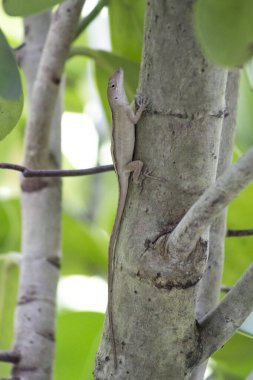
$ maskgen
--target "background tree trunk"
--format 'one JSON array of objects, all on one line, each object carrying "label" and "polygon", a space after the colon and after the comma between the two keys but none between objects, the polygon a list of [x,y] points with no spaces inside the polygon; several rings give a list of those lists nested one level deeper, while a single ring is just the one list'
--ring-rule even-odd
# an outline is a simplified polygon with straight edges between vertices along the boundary
[{"label": "background tree trunk", "polygon": [[[200,283],[198,294],[197,305],[196,309],[197,317],[201,318],[214,307],[215,307],[219,300],[224,260],[224,247],[226,232],[226,210],[224,210],[220,216],[218,216],[212,224],[210,229],[209,248],[209,255],[205,273]],[[236,116],[240,75],[239,70],[232,70],[228,73],[226,89],[226,116],[223,121],[219,152],[219,157],[217,171],[217,177],[224,173],[229,167],[231,165],[233,150],[234,135],[236,123]],[[191,380],[203,380],[207,362],[203,363],[191,376]]]},{"label": "background tree trunk", "polygon": [[[13,375],[24,380],[51,380],[55,345],[55,332],[56,292],[59,274],[60,262],[60,256],[61,196],[61,181],[56,178],[35,178],[24,178],[21,183],[22,191],[22,260],[17,308],[16,310],[14,350],[18,352],[21,359],[13,368]],[[61,91],[63,70],[76,30],[84,0],[70,0],[64,2],[53,15],[51,22],[49,13],[42,14],[26,19],[25,26],[27,45],[24,52],[23,66],[28,85],[29,111],[26,133],[26,146],[24,164],[30,168],[59,168],[61,158],[61,131],[62,100]]]},{"label": "background tree trunk", "polygon": [[[60,252],[61,197],[61,187],[59,179],[52,179],[48,185],[46,178],[41,182],[29,178],[27,188],[26,179],[22,181],[23,190],[21,199],[22,209],[22,251],[23,255],[20,276],[20,281],[15,329],[15,349],[21,353],[22,360],[13,368],[13,374],[24,379],[43,380],[51,378],[55,346],[54,338],[55,334],[55,320],[56,290],[59,274]],[[33,96],[33,88],[44,45],[50,25],[51,16],[49,12],[26,18],[25,23],[26,45],[22,65],[25,74],[28,92],[28,99],[30,111],[34,107]],[[62,97],[58,97],[57,104],[51,126],[49,150],[50,154],[51,167],[60,167],[60,132],[62,109]],[[34,146],[32,126],[28,124],[26,139],[25,166],[31,167],[49,167],[48,159],[35,164],[33,160],[37,161],[41,154],[40,145]]]}]

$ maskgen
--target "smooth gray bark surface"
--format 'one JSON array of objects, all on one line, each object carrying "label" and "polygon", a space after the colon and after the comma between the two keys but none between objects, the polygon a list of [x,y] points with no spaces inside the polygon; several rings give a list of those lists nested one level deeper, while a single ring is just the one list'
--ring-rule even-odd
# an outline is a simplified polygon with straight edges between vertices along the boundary
[{"label": "smooth gray bark surface", "polygon": [[[226,231],[226,211],[224,210],[213,222],[210,229],[209,244],[209,251],[208,260],[204,274],[199,286],[196,308],[196,314],[198,319],[201,318],[215,306],[219,300],[221,281],[223,271],[224,255],[224,247]],[[217,177],[222,174],[228,169],[231,163],[233,148],[234,133],[236,124],[236,116],[240,74],[238,69],[236,70],[231,70],[228,74],[226,88],[226,116],[223,121],[221,138],[220,142],[219,155],[217,171]],[[195,369],[191,376],[191,380],[203,380],[207,363],[204,363],[199,367]]]},{"label": "smooth gray bark surface", "polygon": [[[59,275],[60,261],[61,192],[61,184],[59,179],[37,178],[22,179],[22,262],[20,274],[20,282],[15,321],[15,337],[14,348],[20,355],[21,359],[13,368],[13,375],[21,380],[50,380],[52,376],[55,342],[56,289]],[[63,70],[70,46],[74,36],[84,0],[67,0],[59,7],[53,16],[49,27],[49,14],[42,14],[26,19],[25,23],[26,37],[27,42],[21,63],[23,67],[28,85],[29,111],[26,133],[26,146],[24,164],[30,168],[58,168],[60,164],[60,132],[62,109],[62,98],[60,90]]]},{"label": "smooth gray bark surface", "polygon": [[[13,369],[13,375],[18,376],[23,380],[45,380],[51,378],[54,353],[55,319],[55,307],[56,285],[58,280],[60,257],[60,238],[61,196],[60,183],[49,188],[46,186],[42,191],[22,192],[22,261],[20,275],[19,291],[15,322],[15,341],[14,346],[21,356],[21,360]],[[33,89],[42,52],[50,25],[51,17],[50,13],[46,13],[31,17],[25,19],[25,30],[26,44],[21,63],[26,78],[29,106],[29,114],[34,106],[33,99]],[[49,124],[55,129],[60,130],[61,110],[57,109],[54,122]],[[29,155],[30,135],[26,129],[26,141],[27,147],[25,161],[29,166],[33,166],[28,157]],[[59,146],[54,150],[54,154],[59,156]],[[40,155],[40,151],[33,151],[34,156]],[[37,111],[34,107],[33,112]]]},{"label": "smooth gray bark surface", "polygon": [[[200,283],[199,293],[196,310],[198,318],[202,318],[208,312],[216,305],[219,299],[224,257],[224,242],[226,234],[226,211],[224,210],[219,217],[216,218],[212,224],[210,229],[209,250],[209,255],[206,269],[203,278]],[[228,73],[228,76],[226,90],[226,116],[223,123],[222,130],[219,152],[219,157],[217,171],[217,178],[225,172],[230,167],[232,159],[233,149],[234,134],[236,123],[236,116],[240,75],[239,70],[233,70]]]},{"label": "smooth gray bark surface", "polygon": [[167,2],[160,0],[154,2],[147,2],[147,8],[143,56],[139,92],[149,100],[149,107],[137,127],[137,144],[134,158],[142,160],[150,175],[144,176],[141,186],[131,185],[116,249],[116,265],[114,287],[115,336],[119,361],[117,371],[114,370],[108,331],[108,325],[106,320],[102,341],[96,358],[95,379],[136,379],[177,380],[189,378],[194,363],[198,361],[198,332],[195,320],[195,308],[197,285],[204,271],[207,253],[207,240],[201,239],[189,258],[166,253],[164,236],[158,239],[158,235],[175,227],[186,212],[204,191],[215,179],[222,122],[224,118],[226,73],[207,63],[196,45],[192,30],[192,1],[179,2],[175,0]]}]

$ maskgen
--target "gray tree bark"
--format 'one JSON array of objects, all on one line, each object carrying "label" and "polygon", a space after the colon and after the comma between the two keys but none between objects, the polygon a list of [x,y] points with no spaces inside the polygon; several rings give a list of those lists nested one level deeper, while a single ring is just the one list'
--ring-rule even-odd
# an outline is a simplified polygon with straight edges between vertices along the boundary
[{"label": "gray tree bark", "polygon": [[[13,369],[13,376],[19,376],[23,379],[50,379],[52,371],[52,360],[54,352],[55,306],[56,285],[58,278],[58,270],[50,262],[50,256],[55,258],[54,262],[60,262],[59,250],[60,232],[60,182],[50,189],[46,185],[44,191],[22,191],[22,256],[18,301],[16,312],[14,349],[19,352],[22,359]],[[51,19],[50,13],[46,13],[31,17],[25,19],[25,49],[21,63],[26,79],[28,95],[29,109],[33,108],[33,90],[42,53],[49,28]],[[57,115],[53,128],[60,130],[61,109],[57,109]],[[26,131],[26,146],[32,143],[27,129]],[[27,147],[26,152],[25,163],[32,166],[27,157],[30,153]],[[39,146],[33,150],[34,157],[40,155]],[[59,147],[54,152],[59,158]],[[48,225],[49,217],[51,221]]]},{"label": "gray tree bark", "polygon": [[[59,179],[28,178],[21,181],[22,192],[21,200],[22,212],[22,259],[18,299],[15,320],[15,332],[14,351],[18,353],[20,360],[13,366],[13,376],[22,380],[50,380],[52,376],[55,342],[56,289],[59,275],[60,261],[61,192],[61,183]],[[62,87],[62,73],[75,32],[84,0],[68,0],[63,3],[54,14],[50,23],[50,13],[41,14],[25,19],[26,44],[21,58],[21,64],[24,70],[27,83],[29,106],[29,113],[26,132],[25,166],[32,168],[58,168],[60,164],[60,130],[62,110],[62,96],[60,88]]]},{"label": "gray tree bark", "polygon": [[116,249],[116,256],[114,284],[114,307],[115,321],[114,325],[118,359],[118,369],[114,370],[107,321],[97,358],[95,373],[95,379],[140,379],[173,380],[188,379],[194,366],[198,361],[198,330],[195,318],[195,308],[198,285],[205,269],[208,245],[208,233],[204,234],[188,257],[183,253],[170,251],[167,256],[165,237],[157,238],[163,231],[172,231],[187,211],[204,191],[215,180],[219,149],[221,129],[225,111],[226,72],[206,62],[199,50],[192,29],[192,0],[187,0],[183,2],[159,0],[155,2],[147,2],[143,57],[140,78],[139,92],[149,100],[149,108],[138,125],[135,159],[141,159],[151,175],[144,178],[141,187],[131,185]]},{"label": "gray tree bark", "polygon": [[[226,231],[226,209],[213,222],[210,229],[209,246],[209,254],[206,269],[199,286],[196,310],[197,318],[203,318],[205,314],[209,312],[212,308],[216,306],[219,300],[222,275],[223,271],[224,257],[224,246]],[[236,123],[236,116],[239,86],[239,81],[240,75],[239,70],[231,70],[228,74],[226,88],[226,117],[224,118],[220,143],[218,164],[216,177],[218,177],[224,173],[229,167],[232,159],[234,135]],[[191,380],[203,380],[207,363],[203,363],[200,367],[195,370],[191,376]]]}]

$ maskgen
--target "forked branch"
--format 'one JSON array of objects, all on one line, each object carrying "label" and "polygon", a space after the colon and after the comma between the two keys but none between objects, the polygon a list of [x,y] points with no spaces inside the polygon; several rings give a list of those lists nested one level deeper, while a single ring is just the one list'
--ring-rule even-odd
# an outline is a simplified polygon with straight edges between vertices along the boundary
[{"label": "forked branch", "polygon": [[195,247],[197,242],[206,229],[208,228],[214,218],[253,180],[253,148],[251,148],[233,165],[222,175],[217,179],[216,183],[206,190],[189,210],[168,238],[167,245],[167,249],[176,254],[186,257],[192,252]]}]

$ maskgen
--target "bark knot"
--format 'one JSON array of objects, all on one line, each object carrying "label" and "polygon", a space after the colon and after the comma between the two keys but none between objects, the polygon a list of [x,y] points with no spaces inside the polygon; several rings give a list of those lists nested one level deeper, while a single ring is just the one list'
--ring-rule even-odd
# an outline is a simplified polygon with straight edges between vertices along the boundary
[{"label": "bark knot", "polygon": [[202,239],[199,240],[193,252],[188,256],[173,255],[173,253],[167,251],[166,246],[168,234],[159,237],[154,244],[149,244],[141,258],[136,276],[141,280],[145,280],[151,282],[152,285],[159,289],[170,290],[174,288],[179,289],[186,289],[197,285],[200,280],[201,279],[205,269],[207,254],[207,242]]}]

